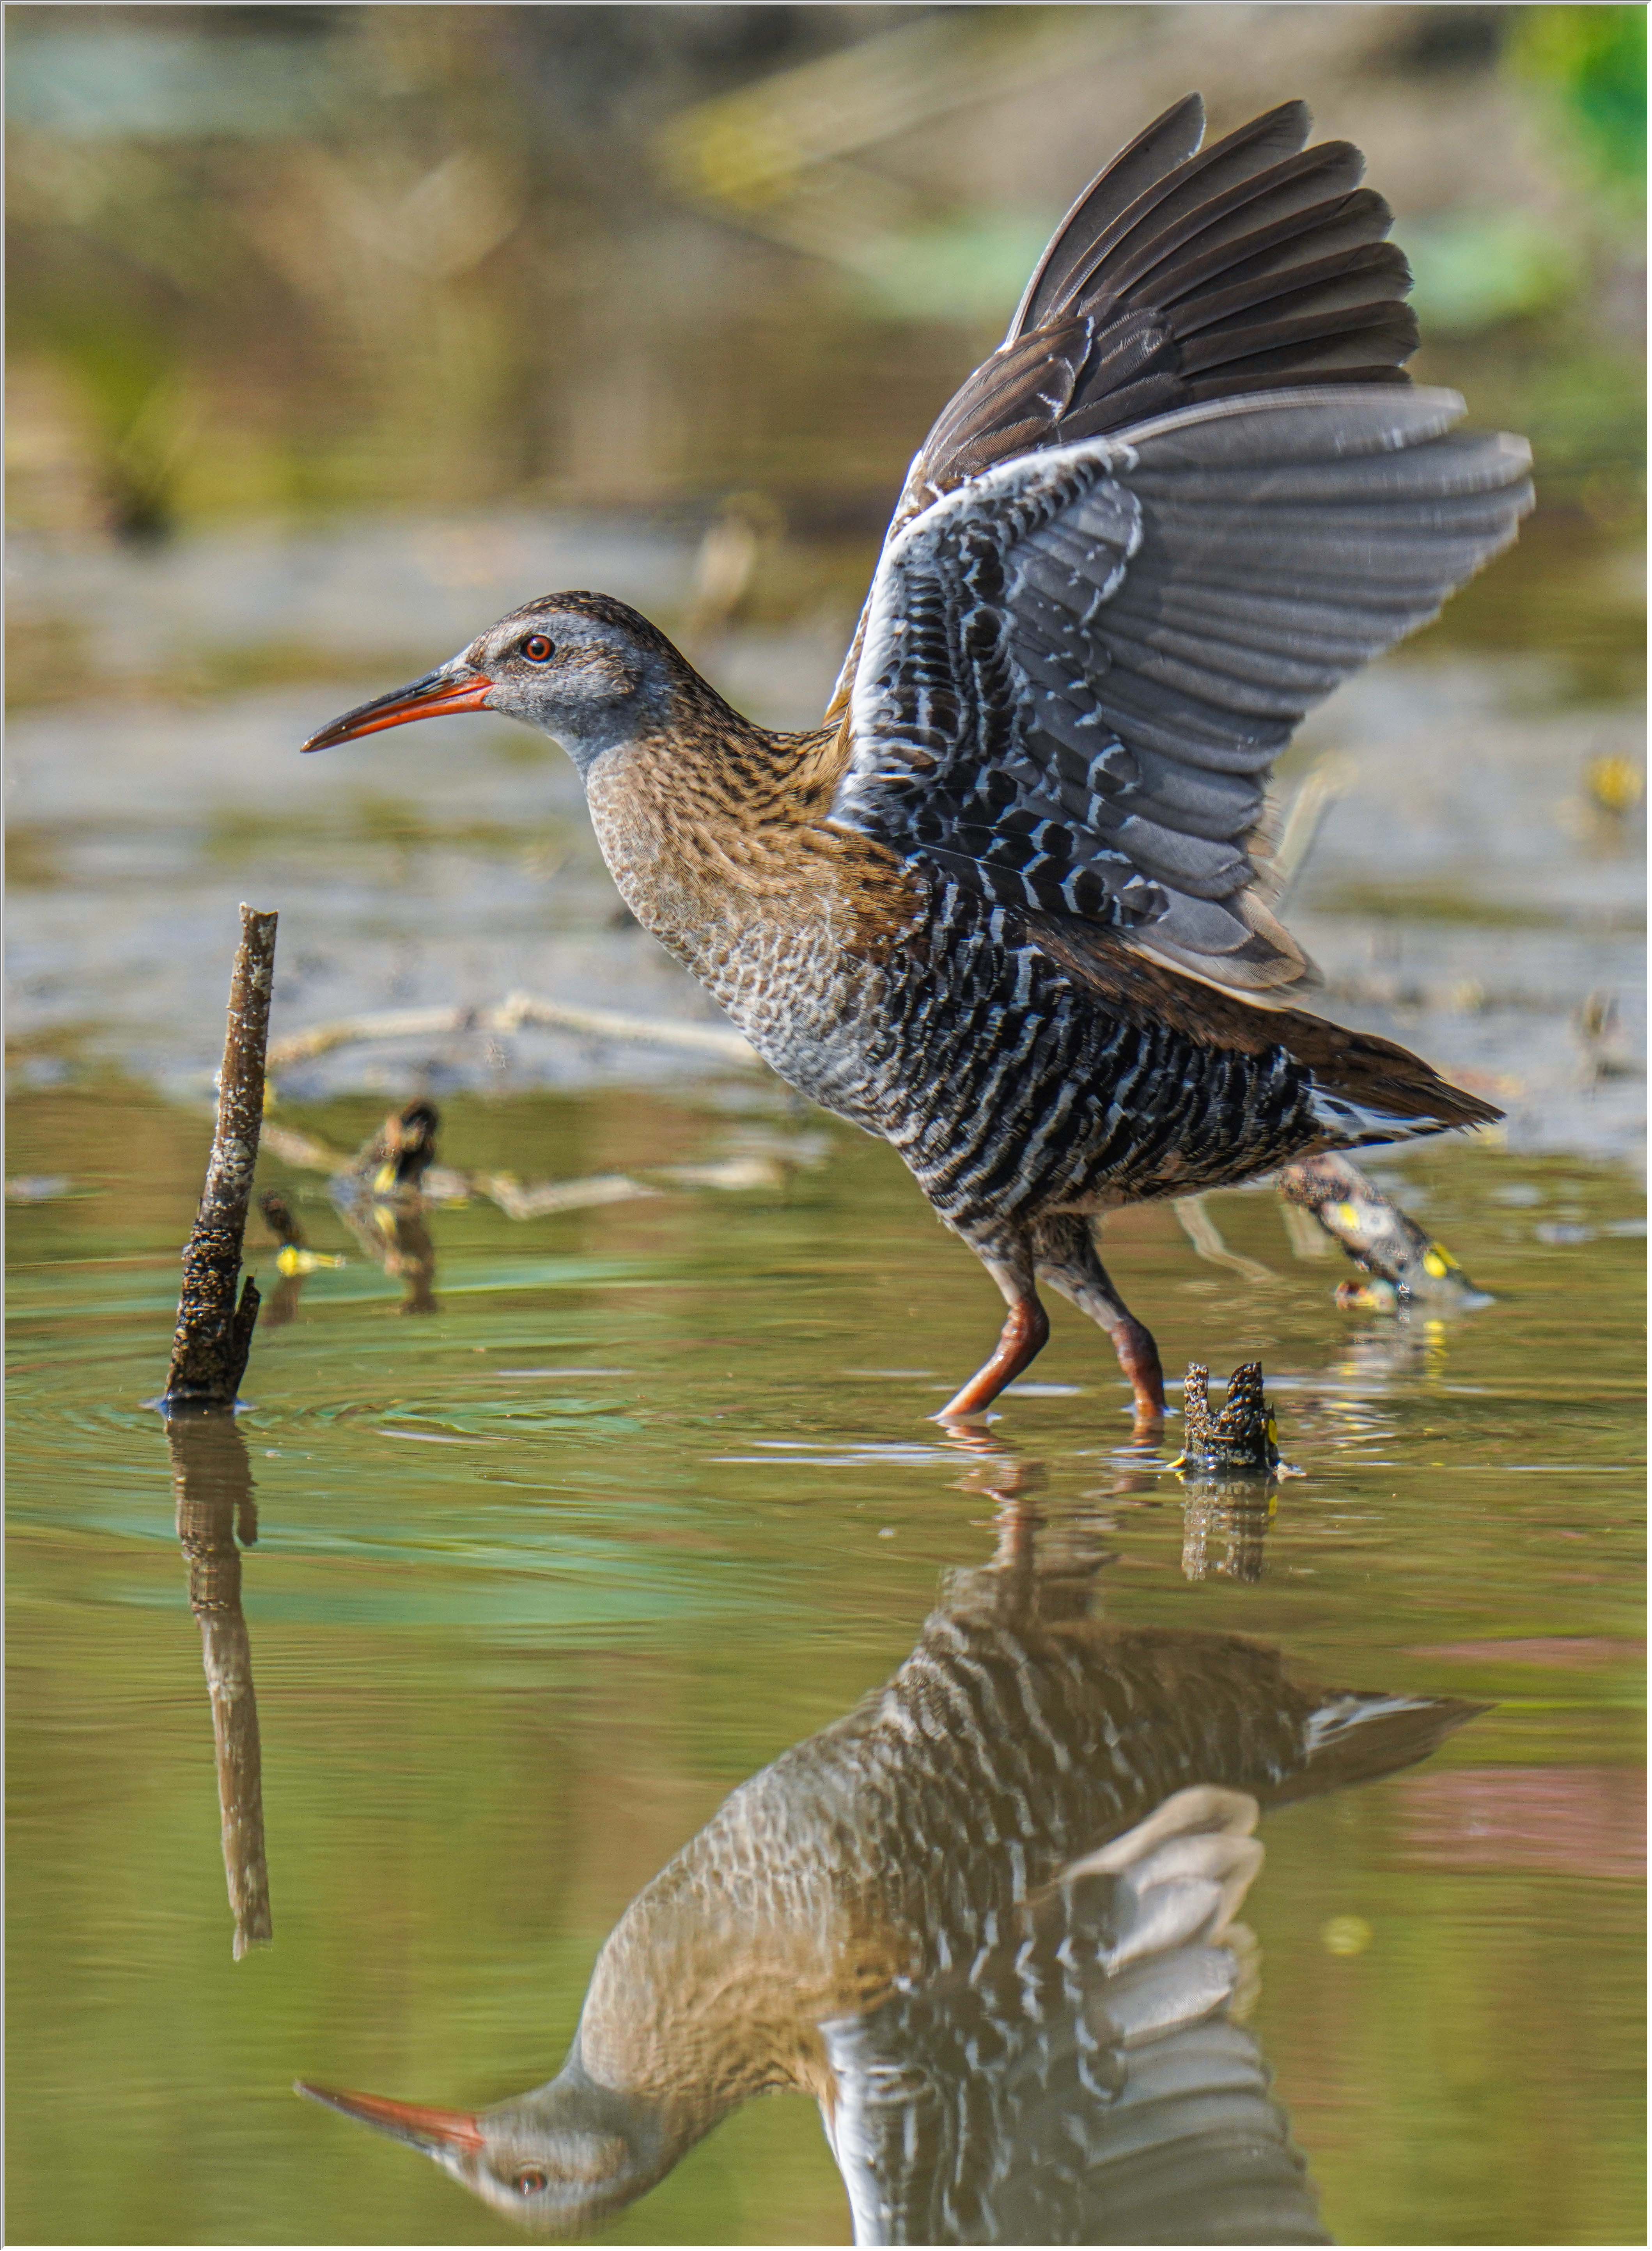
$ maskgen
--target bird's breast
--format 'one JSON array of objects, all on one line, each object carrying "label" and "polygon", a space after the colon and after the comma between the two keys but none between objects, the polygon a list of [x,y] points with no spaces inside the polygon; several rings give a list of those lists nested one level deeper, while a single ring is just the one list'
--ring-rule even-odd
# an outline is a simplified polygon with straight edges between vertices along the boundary
[{"label": "bird's breast", "polygon": [[886,963],[920,915],[921,898],[895,857],[828,825],[771,807],[762,819],[686,786],[674,794],[656,786],[638,787],[622,769],[593,772],[587,794],[598,841],[623,897],[640,923],[694,973],[776,1070],[816,1099],[854,1115],[853,1084],[867,1018],[875,1014]]}]

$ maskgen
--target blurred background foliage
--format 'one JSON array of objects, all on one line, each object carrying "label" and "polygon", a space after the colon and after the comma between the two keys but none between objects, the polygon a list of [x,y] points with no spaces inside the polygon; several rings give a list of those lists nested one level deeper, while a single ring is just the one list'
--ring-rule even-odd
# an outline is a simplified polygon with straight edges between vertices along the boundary
[{"label": "blurred background foliage", "polygon": [[1639,7],[758,6],[16,6],[9,10],[10,502],[14,524],[50,534],[155,538],[211,517],[500,504],[694,512],[754,493],[803,541],[847,544],[861,569],[914,446],[957,380],[995,342],[1046,232],[1096,164],[1189,86],[1205,90],[1215,133],[1289,94],[1310,98],[1322,133],[1359,142],[1414,264],[1427,343],[1414,372],[1466,389],[1476,413],[1533,436],[1548,503],[1623,530],[1642,511],[1645,16]]}]

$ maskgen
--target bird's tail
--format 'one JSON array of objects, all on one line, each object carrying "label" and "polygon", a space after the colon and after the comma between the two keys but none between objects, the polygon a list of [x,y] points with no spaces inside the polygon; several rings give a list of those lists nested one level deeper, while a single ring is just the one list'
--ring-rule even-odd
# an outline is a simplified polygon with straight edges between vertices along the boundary
[{"label": "bird's tail", "polygon": [[1311,1107],[1327,1128],[1327,1146],[1351,1147],[1496,1122],[1504,1114],[1490,1104],[1441,1078],[1430,1066],[1395,1042],[1351,1030],[1297,1011],[1279,1011],[1272,1020],[1275,1038],[1312,1073]]},{"label": "bird's tail", "polygon": [[1286,1803],[1376,1779],[1414,1764],[1429,1756],[1452,1732],[1489,1708],[1485,1704],[1457,1699],[1402,1696],[1372,1692],[1326,1693],[1306,1721],[1303,1734],[1304,1762],[1276,1789],[1267,1792],[1269,1804]]},{"label": "bird's tail", "polygon": [[1312,1075],[1312,1104],[1325,1129],[1324,1147],[1350,1147],[1496,1122],[1503,1113],[1479,1098],[1447,1083],[1424,1062],[1393,1042],[1346,1029],[1303,1011],[1220,988],[1192,973],[1172,970],[1129,950],[1113,934],[1066,916],[1027,914],[1026,927],[1044,952],[1089,990],[1134,1022],[1170,1025],[1201,1046],[1253,1056],[1282,1046]]}]

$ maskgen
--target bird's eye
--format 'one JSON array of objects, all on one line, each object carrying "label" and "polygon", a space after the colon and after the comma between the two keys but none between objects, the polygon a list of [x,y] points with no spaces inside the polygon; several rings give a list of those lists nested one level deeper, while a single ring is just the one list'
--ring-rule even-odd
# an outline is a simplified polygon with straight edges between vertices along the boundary
[{"label": "bird's eye", "polygon": [[549,2185],[546,2172],[537,2169],[529,2168],[517,2172],[515,2180],[515,2186],[518,2192],[525,2196],[536,2194],[544,2191]]},{"label": "bird's eye", "polygon": [[542,634],[535,634],[527,638],[521,646],[521,653],[532,662],[540,663],[547,661],[554,653],[553,644],[549,638]]}]

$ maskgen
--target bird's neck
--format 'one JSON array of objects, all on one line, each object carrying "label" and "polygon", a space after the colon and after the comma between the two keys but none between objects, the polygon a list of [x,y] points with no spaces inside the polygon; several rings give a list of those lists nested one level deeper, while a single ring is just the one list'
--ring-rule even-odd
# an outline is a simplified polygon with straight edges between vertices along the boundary
[{"label": "bird's neck", "polygon": [[[848,936],[867,906],[862,893],[867,869],[889,856],[830,826],[826,816],[848,752],[839,727],[798,734],[771,732],[736,713],[687,668],[666,722],[604,754],[586,773],[587,800],[603,855],[628,906],[646,928],[715,988],[718,962],[760,933],[768,940],[790,928],[814,932],[836,917]],[[892,862],[881,871],[886,889],[895,872]]]},{"label": "bird's neck", "polygon": [[599,1955],[582,2014],[578,2042],[584,2067],[599,2083],[683,2112],[715,2116],[752,2095],[780,2086],[826,2095],[831,2083],[819,2030],[821,2021],[866,2007],[902,1967],[861,1885],[822,1857],[820,1835],[803,1813],[791,1824],[783,1793],[740,1791],[632,1903]]}]

